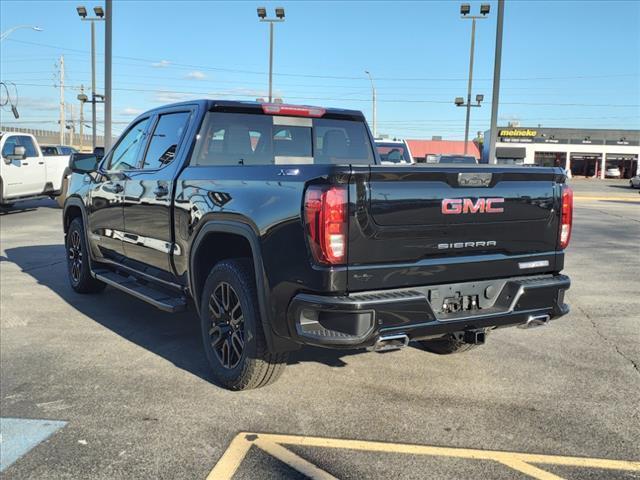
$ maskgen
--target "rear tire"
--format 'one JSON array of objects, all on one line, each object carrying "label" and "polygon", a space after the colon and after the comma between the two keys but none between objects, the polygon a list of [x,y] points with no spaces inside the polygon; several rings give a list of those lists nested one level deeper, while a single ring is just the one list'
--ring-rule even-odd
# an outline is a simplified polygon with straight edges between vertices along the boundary
[{"label": "rear tire", "polygon": [[216,383],[230,390],[246,390],[262,387],[277,380],[283,372],[289,353],[272,353],[268,349],[259,312],[253,267],[250,261],[245,259],[224,260],[213,267],[207,279],[202,293],[200,309],[201,330],[204,349]]},{"label": "rear tire", "polygon": [[465,352],[479,345],[474,344],[464,343],[463,334],[459,333],[453,333],[440,338],[420,341],[418,343],[424,350],[441,355]]},{"label": "rear tire", "polygon": [[59,207],[62,208],[64,207],[64,203],[66,199],[68,190],[68,181],[69,181],[68,177],[64,177],[62,180],[60,194],[56,197],[56,201]]},{"label": "rear tire", "polygon": [[82,219],[78,217],[73,219],[71,223],[65,239],[65,243],[67,259],[68,275],[71,286],[77,293],[100,293],[107,285],[97,280],[91,276],[89,261],[89,256]]}]

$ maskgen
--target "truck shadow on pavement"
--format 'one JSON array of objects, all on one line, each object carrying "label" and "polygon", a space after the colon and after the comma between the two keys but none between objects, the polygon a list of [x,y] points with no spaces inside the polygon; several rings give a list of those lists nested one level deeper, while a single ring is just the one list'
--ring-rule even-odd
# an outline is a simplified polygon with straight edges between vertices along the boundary
[{"label": "truck shadow on pavement", "polygon": [[[6,249],[2,262],[12,262],[24,272],[31,276],[41,285],[46,286],[78,312],[120,336],[162,357],[178,367],[213,383],[201,342],[199,321],[194,308],[190,307],[186,312],[175,314],[166,313],[109,286],[103,293],[82,295],[72,290],[67,278],[65,251],[63,244],[55,245],[27,246]],[[292,353],[288,361],[289,365],[310,362],[317,362],[332,367],[341,367],[347,365],[341,358],[367,352],[363,350],[336,350],[308,347]]]}]

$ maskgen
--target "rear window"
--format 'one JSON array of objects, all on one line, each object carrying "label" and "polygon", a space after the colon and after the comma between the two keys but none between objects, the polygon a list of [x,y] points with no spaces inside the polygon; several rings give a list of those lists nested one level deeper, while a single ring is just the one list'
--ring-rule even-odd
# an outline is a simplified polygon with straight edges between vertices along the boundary
[{"label": "rear window", "polygon": [[406,163],[411,162],[411,157],[410,159],[409,153],[403,144],[393,143],[376,143],[376,148],[380,157],[382,162],[397,163]]},{"label": "rear window", "polygon": [[208,112],[199,134],[192,161],[196,165],[244,165],[321,164],[374,164],[374,158],[367,130],[363,121],[358,121],[300,117],[292,117],[235,113]]}]

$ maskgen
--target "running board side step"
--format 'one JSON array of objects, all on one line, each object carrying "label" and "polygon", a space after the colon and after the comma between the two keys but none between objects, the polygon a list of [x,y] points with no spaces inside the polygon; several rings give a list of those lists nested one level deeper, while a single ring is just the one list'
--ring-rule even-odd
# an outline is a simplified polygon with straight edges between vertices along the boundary
[{"label": "running board side step", "polygon": [[92,272],[93,277],[115,288],[120,290],[148,303],[161,310],[173,313],[185,310],[187,305],[187,301],[185,297],[178,294],[173,294],[163,290],[159,289],[148,283],[146,284],[140,283],[134,276],[125,276],[109,270],[102,269]]}]

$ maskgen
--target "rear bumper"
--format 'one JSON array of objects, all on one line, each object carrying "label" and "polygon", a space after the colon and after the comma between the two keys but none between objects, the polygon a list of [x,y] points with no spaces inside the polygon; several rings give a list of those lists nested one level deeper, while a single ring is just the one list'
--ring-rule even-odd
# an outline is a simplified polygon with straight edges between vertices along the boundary
[{"label": "rear bumper", "polygon": [[[326,296],[301,293],[294,297],[288,309],[288,319],[295,340],[300,343],[335,348],[356,348],[373,346],[380,336],[395,335],[406,335],[412,340],[438,337],[450,333],[527,324],[531,318],[548,316],[549,320],[568,314],[570,308],[564,302],[564,292],[570,288],[570,278],[563,275],[542,275],[486,281],[419,287],[371,292],[361,292],[345,296]],[[453,312],[442,306],[459,295],[467,299],[461,302],[462,310]]]}]

